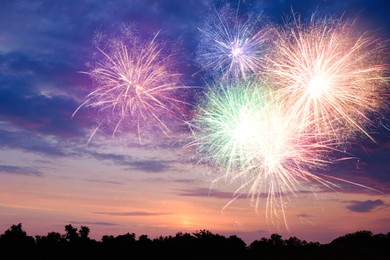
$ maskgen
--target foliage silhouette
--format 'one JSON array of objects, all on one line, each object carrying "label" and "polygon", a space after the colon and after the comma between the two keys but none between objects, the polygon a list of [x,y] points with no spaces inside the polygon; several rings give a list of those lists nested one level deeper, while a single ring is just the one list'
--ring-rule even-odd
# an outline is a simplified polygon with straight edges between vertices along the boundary
[{"label": "foliage silhouette", "polygon": [[34,238],[27,235],[25,231],[23,231],[21,222],[17,225],[13,225],[0,236],[0,251],[3,257],[0,256],[0,258],[9,259],[24,259],[28,257],[33,254],[34,254],[35,244]]},{"label": "foliage silhouette", "polygon": [[45,236],[36,236],[35,238],[28,236],[20,224],[13,225],[0,236],[0,259],[9,260],[16,259],[20,260],[29,259],[35,260],[56,259],[92,259],[97,260],[110,259],[114,260],[131,259],[187,259],[191,260],[200,259],[222,259],[226,260],[235,259],[330,259],[390,259],[390,234],[374,234],[369,231],[362,230],[336,238],[331,243],[322,245],[318,242],[309,242],[293,237],[284,240],[280,234],[273,234],[268,238],[263,238],[253,241],[248,247],[243,240],[236,236],[227,237],[204,230],[200,230],[191,234],[179,232],[174,236],[159,237],[151,239],[146,235],[142,235],[137,238],[134,232],[116,236],[104,235],[100,241],[89,238],[90,230],[88,226],[82,226],[78,229],[69,224],[65,226],[65,233],[50,232]]}]

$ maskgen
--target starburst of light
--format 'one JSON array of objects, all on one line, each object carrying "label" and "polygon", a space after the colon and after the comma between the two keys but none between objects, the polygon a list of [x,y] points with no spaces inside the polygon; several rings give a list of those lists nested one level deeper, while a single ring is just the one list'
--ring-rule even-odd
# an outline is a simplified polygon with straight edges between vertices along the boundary
[{"label": "starburst of light", "polygon": [[204,71],[211,74],[214,79],[231,80],[238,81],[242,79],[246,80],[261,68],[262,64],[262,57],[266,49],[269,29],[260,25],[261,21],[260,16],[252,15],[245,20],[238,17],[238,13],[227,6],[226,6],[219,11],[215,11],[206,21],[205,25],[199,28],[200,34],[200,41],[197,56],[198,63]]},{"label": "starburst of light", "polygon": [[301,23],[299,16],[294,18],[293,22],[273,31],[276,38],[272,49],[267,56],[267,66],[264,74],[268,81],[272,83],[283,97],[286,106],[290,108],[290,113],[301,119],[306,125],[311,124],[310,130],[314,132],[319,139],[346,140],[359,134],[372,138],[366,128],[372,123],[372,114],[379,112],[384,102],[384,94],[388,79],[385,74],[387,69],[384,62],[384,44],[367,32],[358,32],[355,20],[348,20],[325,18],[317,18],[313,15],[309,23]]},{"label": "starburst of light", "polygon": [[103,123],[107,123],[112,128],[113,135],[120,129],[139,135],[154,132],[162,132],[167,135],[170,130],[169,122],[181,116],[180,112],[185,102],[180,95],[180,90],[186,88],[180,84],[180,75],[171,69],[171,55],[166,55],[160,42],[156,39],[157,35],[150,41],[143,41],[132,34],[130,37],[116,38],[110,41],[104,49],[98,47],[98,58],[93,63],[91,70],[86,72],[92,79],[94,83],[94,90],[88,94],[85,101],[75,112],[83,107],[89,107],[97,109],[103,116],[103,118],[91,136],[91,138]]},{"label": "starburst of light", "polygon": [[307,135],[302,135],[302,122],[295,117],[285,113],[286,109],[283,103],[265,86],[259,83],[250,83],[246,82],[226,86],[222,85],[210,89],[206,95],[205,100],[199,107],[193,123],[195,140],[193,144],[196,148],[196,153],[201,161],[221,169],[223,179],[229,182],[237,182],[241,184],[235,193],[238,197],[241,193],[247,193],[251,198],[257,209],[262,198],[266,197],[266,218],[272,221],[273,216],[282,217],[287,227],[284,210],[286,199],[300,189],[302,184],[306,184],[314,181],[328,187],[336,187],[334,183],[312,173],[312,171],[328,165],[327,153],[331,150],[325,142],[313,142],[313,136]]}]

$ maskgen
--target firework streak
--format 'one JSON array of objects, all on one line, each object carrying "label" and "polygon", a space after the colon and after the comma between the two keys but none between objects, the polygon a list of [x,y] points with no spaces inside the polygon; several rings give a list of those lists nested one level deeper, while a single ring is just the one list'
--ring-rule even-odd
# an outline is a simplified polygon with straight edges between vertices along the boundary
[{"label": "firework streak", "polygon": [[[338,159],[346,159],[345,147],[358,136],[364,136],[373,139],[367,129],[373,124],[372,116],[380,112],[385,102],[385,95],[388,79],[385,75],[387,69],[384,60],[384,44],[366,32],[360,33],[356,30],[355,21],[323,18],[318,20],[313,16],[308,24],[303,24],[295,16],[292,23],[279,28],[273,27],[271,34],[276,37],[266,53],[252,52],[249,56],[256,65],[244,67],[248,62],[239,63],[244,59],[234,60],[234,42],[247,42],[241,39],[254,39],[254,45],[249,50],[260,50],[262,30],[257,34],[252,32],[253,25],[246,23],[242,26],[236,25],[229,29],[223,16],[217,15],[221,24],[208,25],[202,32],[210,42],[210,53],[204,55],[207,66],[217,68],[221,71],[220,82],[209,88],[204,102],[200,104],[193,123],[195,140],[193,144],[197,147],[197,154],[200,160],[221,170],[223,178],[227,181],[241,183],[234,195],[248,194],[257,208],[261,199],[266,198],[266,218],[272,220],[273,216],[282,217],[286,226],[285,211],[285,204],[293,194],[316,183],[328,188],[339,187],[336,182],[343,182],[370,189],[366,186],[338,178],[319,174],[325,167],[335,161],[333,157],[341,152],[344,156]],[[244,80],[255,70],[258,76],[252,81]],[[242,35],[250,31],[255,38]]]},{"label": "firework streak", "polygon": [[384,62],[383,45],[375,38],[367,33],[359,33],[356,28],[354,20],[316,19],[313,15],[309,24],[301,24],[299,18],[294,19],[292,24],[273,30],[277,38],[274,43],[274,49],[267,54],[266,79],[274,85],[281,96],[284,104],[290,108],[289,112],[299,118],[304,125],[308,125],[307,130],[312,131],[318,139],[333,139],[336,143],[340,143],[340,139],[347,140],[358,134],[362,134],[372,139],[366,127],[371,124],[370,115],[379,112],[384,100],[386,86],[388,79],[384,76],[387,69]]},{"label": "firework streak", "polygon": [[79,107],[90,107],[95,108],[105,116],[98,126],[106,122],[113,130],[114,135],[122,126],[126,131],[140,135],[144,133],[161,132],[168,135],[170,128],[167,123],[181,116],[181,109],[185,102],[180,98],[179,90],[184,89],[179,80],[180,75],[170,70],[171,60],[169,55],[164,55],[161,45],[156,39],[157,35],[149,42],[144,42],[133,36],[125,41],[123,39],[111,41],[105,50],[98,48],[101,57],[94,64],[91,70],[87,73],[93,80],[95,89],[88,95],[85,102]]},{"label": "firework streak", "polygon": [[324,142],[313,142],[313,136],[308,134],[303,135],[301,120],[285,113],[285,108],[278,98],[273,95],[269,88],[259,83],[250,83],[246,82],[233,85],[223,85],[209,89],[204,103],[199,106],[194,124],[198,128],[194,130],[195,140],[193,144],[197,147],[197,153],[203,162],[213,165],[222,170],[223,178],[228,181],[242,183],[236,192],[237,196],[244,193],[248,193],[257,208],[261,198],[266,198],[266,219],[271,219],[276,216],[285,218],[284,204],[289,195],[294,194],[302,184],[315,181],[328,187],[335,187],[336,185],[310,172],[326,165],[330,162],[323,157],[332,149]]},{"label": "firework streak", "polygon": [[[373,116],[380,114],[387,101],[385,96],[388,82],[383,43],[366,32],[358,32],[355,21],[348,20],[311,17],[310,23],[302,24],[299,17],[294,17],[293,22],[280,27],[259,27],[259,17],[251,16],[243,22],[228,6],[207,21],[200,30],[202,37],[199,45],[197,61],[204,71],[210,74],[213,83],[208,88],[202,101],[196,107],[191,126],[194,140],[191,144],[196,150],[197,160],[217,168],[225,182],[239,182],[234,198],[247,193],[256,208],[265,197],[265,217],[272,221],[274,216],[282,219],[287,227],[285,214],[286,204],[292,195],[317,184],[334,189],[340,181],[366,188],[370,187],[319,173],[335,161],[334,156],[339,152],[343,153],[349,142],[354,142],[359,135],[373,139],[368,129],[374,124]],[[103,118],[91,137],[104,122],[116,132],[121,128],[138,135],[144,134],[148,136],[158,132],[168,135],[172,121],[184,117],[186,104],[180,93],[185,87],[180,84],[180,75],[172,71],[171,55],[165,55],[159,42],[154,38],[150,41],[142,41],[132,35],[110,41],[105,48],[98,48],[99,57],[87,74],[93,79],[94,89],[78,109],[88,107],[97,109]]]},{"label": "firework streak", "polygon": [[263,63],[263,55],[267,47],[269,28],[258,29],[261,21],[260,16],[251,16],[245,20],[240,20],[234,11],[225,6],[221,11],[217,12],[210,17],[205,25],[199,29],[201,35],[197,59],[198,63],[203,70],[211,74],[214,79],[221,80],[238,81],[243,79],[245,80],[249,78],[259,70],[260,70]]}]

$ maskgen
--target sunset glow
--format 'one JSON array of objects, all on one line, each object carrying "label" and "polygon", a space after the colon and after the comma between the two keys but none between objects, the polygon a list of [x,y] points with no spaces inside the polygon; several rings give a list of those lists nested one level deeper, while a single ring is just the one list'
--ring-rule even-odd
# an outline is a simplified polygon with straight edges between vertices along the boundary
[{"label": "sunset glow", "polygon": [[30,237],[38,239],[52,231],[60,233],[57,239],[64,239],[65,225],[89,227],[91,238],[101,241],[103,235],[116,236],[135,233],[136,239],[145,234],[151,239],[204,230],[217,234],[242,238],[248,247],[252,242],[277,233],[285,239],[293,237],[308,241],[327,243],[344,234],[364,230],[386,234],[390,231],[390,132],[389,49],[390,29],[389,3],[385,0],[307,1],[234,1],[123,0],[113,1],[28,1],[1,1],[0,36],[0,235],[19,222]]}]

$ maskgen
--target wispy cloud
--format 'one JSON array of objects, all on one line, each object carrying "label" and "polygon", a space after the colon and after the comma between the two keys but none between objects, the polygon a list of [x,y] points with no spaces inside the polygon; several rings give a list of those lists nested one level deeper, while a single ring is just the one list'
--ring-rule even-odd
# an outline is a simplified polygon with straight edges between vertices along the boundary
[{"label": "wispy cloud", "polygon": [[159,160],[155,159],[157,160],[141,160],[129,162],[130,168],[131,169],[152,173],[153,172],[162,172],[172,168],[171,167],[168,163],[169,163],[169,161],[163,160]]},{"label": "wispy cloud", "polygon": [[125,165],[128,162],[132,160],[132,157],[121,154],[111,153],[103,153],[92,151],[86,151],[89,155],[98,160],[111,161],[117,164]]},{"label": "wispy cloud", "polygon": [[115,181],[104,180],[92,179],[81,179],[84,181],[94,183],[112,184],[115,185],[123,185],[123,183]]},{"label": "wispy cloud", "polygon": [[70,224],[79,225],[92,225],[109,226],[113,226],[118,225],[118,224],[110,222],[99,222],[83,221],[69,221]]},{"label": "wispy cloud", "polygon": [[131,212],[95,212],[93,213],[103,215],[120,216],[153,216],[168,215],[173,213],[163,212],[152,212],[138,211],[135,211]]},{"label": "wispy cloud", "polygon": [[149,159],[145,159],[137,158],[121,154],[111,153],[88,152],[92,157],[99,160],[110,161],[114,162],[114,163],[122,166],[126,166],[126,170],[134,170],[151,173],[158,172],[162,172],[172,168],[173,167],[169,164],[173,162],[168,160],[163,160],[155,158]]},{"label": "wispy cloud", "polygon": [[[66,139],[72,137],[83,136],[84,134],[77,121],[72,121],[71,115],[77,104],[73,98],[63,95],[55,95],[51,96],[43,94],[38,86],[42,83],[38,82],[45,79],[37,79],[34,71],[38,65],[32,63],[31,65],[20,69],[22,71],[26,69],[27,73],[15,76],[10,70],[7,74],[0,73],[0,77],[4,78],[0,82],[0,120],[8,122],[17,128],[43,135],[50,135]],[[9,66],[14,66],[17,71],[23,62],[29,62],[22,59],[17,65],[7,64]],[[15,57],[0,57],[0,59],[11,60]],[[18,60],[20,55],[16,55]],[[20,74],[19,70],[17,73]]]},{"label": "wispy cloud", "polygon": [[387,162],[390,155],[389,141],[387,136],[387,140],[382,140],[381,145],[365,144],[365,150],[361,146],[353,147],[348,151],[355,157],[349,159],[343,160],[335,163],[329,166],[324,173],[323,177],[328,180],[337,184],[340,188],[336,188],[337,191],[348,193],[371,193],[376,192],[377,194],[381,193],[390,194],[390,176],[388,173],[390,170],[390,164]]},{"label": "wispy cloud", "polygon": [[194,179],[176,178],[162,178],[159,177],[155,178],[148,178],[144,179],[144,181],[150,183],[150,182],[159,183],[173,183],[186,184],[191,185],[200,184],[204,181],[198,179]]},{"label": "wispy cloud", "polygon": [[30,176],[42,176],[43,174],[44,173],[34,168],[28,167],[24,167],[8,165],[0,165],[0,173],[9,174],[19,175]]},{"label": "wispy cloud", "polygon": [[[221,199],[230,199],[235,198],[235,196],[233,192],[231,192],[219,191],[215,189],[203,188],[196,188],[192,189],[182,189],[180,193],[177,195],[181,196],[200,197],[209,197]],[[245,197],[246,196],[241,196],[237,198]]]},{"label": "wispy cloud", "polygon": [[380,206],[385,205],[384,201],[378,199],[376,200],[357,201],[350,201],[350,205],[347,206],[347,208],[353,212],[360,212],[358,213],[370,212],[374,210],[376,208]]},{"label": "wispy cloud", "polygon": [[55,146],[46,139],[33,133],[21,130],[11,129],[1,129],[0,125],[0,148],[19,149],[24,151],[42,154],[52,157],[53,156],[63,156],[66,154],[60,146]]},{"label": "wispy cloud", "polygon": [[7,149],[15,149],[47,156],[52,157],[79,156],[81,155],[82,149],[79,149],[83,146],[75,140],[64,140],[60,138],[54,136],[48,135],[43,135],[29,130],[18,128],[13,125],[9,122],[2,122],[0,119],[0,148]]}]

